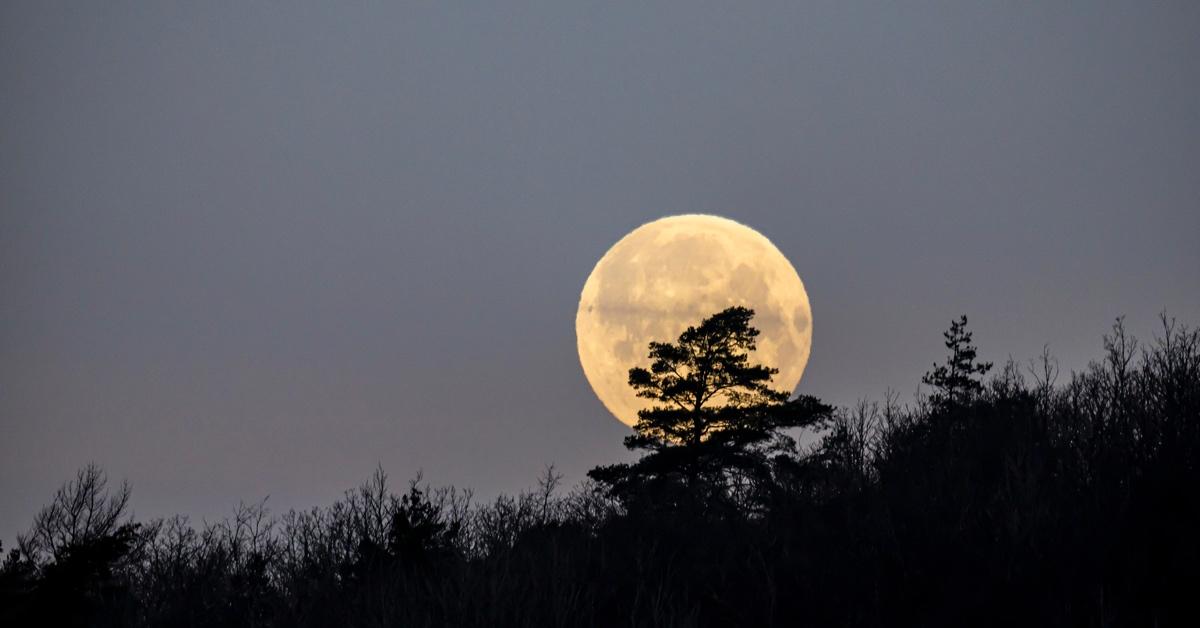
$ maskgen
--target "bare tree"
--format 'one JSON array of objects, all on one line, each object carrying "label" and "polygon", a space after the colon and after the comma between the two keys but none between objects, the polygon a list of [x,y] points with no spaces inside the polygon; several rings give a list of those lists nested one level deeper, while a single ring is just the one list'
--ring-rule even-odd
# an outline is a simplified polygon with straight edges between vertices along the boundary
[{"label": "bare tree", "polygon": [[109,493],[107,475],[92,462],[77,472],[76,477],[58,489],[52,502],[38,513],[29,532],[18,536],[17,543],[22,554],[39,563],[60,556],[68,548],[91,543],[116,533],[122,525],[131,494],[129,483],[123,482],[115,492]]}]

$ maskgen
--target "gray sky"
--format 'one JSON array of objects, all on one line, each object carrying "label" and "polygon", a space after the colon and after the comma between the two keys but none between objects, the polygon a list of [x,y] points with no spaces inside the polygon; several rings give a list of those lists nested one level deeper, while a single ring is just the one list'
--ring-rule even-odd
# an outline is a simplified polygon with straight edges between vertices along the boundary
[{"label": "gray sky", "polygon": [[621,459],[626,428],[607,415],[578,368],[573,326],[579,292],[596,259],[626,231],[664,214],[719,213],[760,230],[790,258],[807,285],[814,313],[814,345],[801,390],[840,404],[893,387],[907,396],[942,350],[940,334],[954,315],[968,313],[984,358],[1031,357],[1047,342],[1069,370],[1100,354],[1100,335],[1123,313],[1137,334],[1147,336],[1160,309],[1200,324],[1200,3],[962,3],[785,3],[730,7],[650,3],[361,3],[287,3],[37,3],[0,4],[0,538],[9,544],[61,482],[91,459],[132,484],[138,516],[180,513],[212,518],[267,494],[274,509],[327,504],[381,463],[399,481],[421,469],[432,482],[471,486],[484,495],[526,487],[552,461],[574,482],[592,465]]}]

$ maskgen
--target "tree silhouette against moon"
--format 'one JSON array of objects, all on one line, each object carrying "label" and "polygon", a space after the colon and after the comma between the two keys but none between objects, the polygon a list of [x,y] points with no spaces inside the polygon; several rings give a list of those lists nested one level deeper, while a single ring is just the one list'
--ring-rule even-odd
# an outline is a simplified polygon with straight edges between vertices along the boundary
[{"label": "tree silhouette against moon", "polygon": [[647,405],[628,385],[629,368],[648,366],[646,347],[650,341],[673,338],[695,321],[732,306],[748,307],[756,312],[755,324],[761,332],[753,359],[780,369],[772,384],[791,393],[799,382],[809,357],[812,332],[812,316],[808,297],[800,277],[785,256],[761,233],[734,221],[712,215],[682,215],[663,218],[641,226],[621,239],[599,260],[583,287],[576,319],[577,344],[582,367],[594,391],[611,413],[628,426],[636,423],[638,410]]}]

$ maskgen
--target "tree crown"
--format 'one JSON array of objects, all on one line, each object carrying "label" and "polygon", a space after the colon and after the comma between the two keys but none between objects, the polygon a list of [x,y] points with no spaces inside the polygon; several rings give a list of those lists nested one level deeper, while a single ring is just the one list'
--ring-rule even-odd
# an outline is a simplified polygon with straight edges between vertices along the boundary
[{"label": "tree crown", "polygon": [[970,399],[982,391],[982,384],[979,378],[992,368],[992,362],[976,362],[977,350],[971,343],[973,334],[966,329],[967,319],[966,315],[961,315],[958,320],[952,321],[950,329],[943,333],[946,347],[951,352],[943,365],[934,364],[934,369],[922,376],[922,382],[937,389],[932,400],[941,403],[959,403]]},{"label": "tree crown", "polygon": [[772,376],[779,370],[751,362],[749,353],[756,348],[755,341],[760,332],[749,324],[755,312],[736,305],[703,320],[699,326],[688,327],[679,337],[677,343],[653,342],[649,343],[650,368],[630,368],[629,383],[640,397],[659,402],[641,411],[635,429],[643,438],[636,441],[663,445],[698,444],[717,431],[744,425],[751,409],[782,403],[788,399],[788,393],[770,388]]},{"label": "tree crown", "polygon": [[626,448],[650,451],[637,464],[596,468],[590,476],[614,486],[636,479],[682,475],[692,483],[701,476],[720,477],[730,472],[755,473],[765,470],[769,454],[795,451],[795,442],[782,430],[807,425],[828,416],[830,408],[808,396],[789,401],[789,392],[772,388],[772,378],[779,370],[750,361],[759,331],[750,324],[755,311],[737,305],[726,309],[681,332],[676,342],[650,342],[649,347],[650,366],[630,368],[628,381],[640,397],[656,402],[641,411],[633,433],[625,439]]}]

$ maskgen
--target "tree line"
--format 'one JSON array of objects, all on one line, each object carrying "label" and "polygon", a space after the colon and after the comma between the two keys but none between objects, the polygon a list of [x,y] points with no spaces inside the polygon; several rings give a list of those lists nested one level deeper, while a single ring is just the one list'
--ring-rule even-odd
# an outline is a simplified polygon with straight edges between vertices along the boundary
[{"label": "tree line", "polygon": [[[772,367],[751,362],[756,336],[752,310],[734,307],[713,315],[671,341],[649,344],[650,367],[630,369],[629,384],[648,402],[625,446],[643,454],[637,462],[596,467],[585,483],[565,492],[551,467],[533,490],[476,504],[469,491],[432,487],[418,478],[395,490],[382,469],[332,505],[272,516],[263,503],[240,505],[228,519],[198,526],[181,517],[136,522],[128,515],[129,485],[110,486],[102,469],[88,465],[59,489],[0,565],[0,624],[106,626],[936,626],[1031,624],[1065,626],[1192,626],[1200,616],[1195,604],[1200,571],[1200,333],[1164,318],[1161,332],[1144,346],[1126,332],[1120,319],[1103,340],[1103,356],[1080,372],[1063,375],[1049,352],[1025,364],[979,362],[965,316],[953,321],[944,338],[948,356],[923,376],[926,392],[903,406],[893,394],[844,409],[771,388]],[[802,429],[817,436],[809,446],[796,441]]]}]

